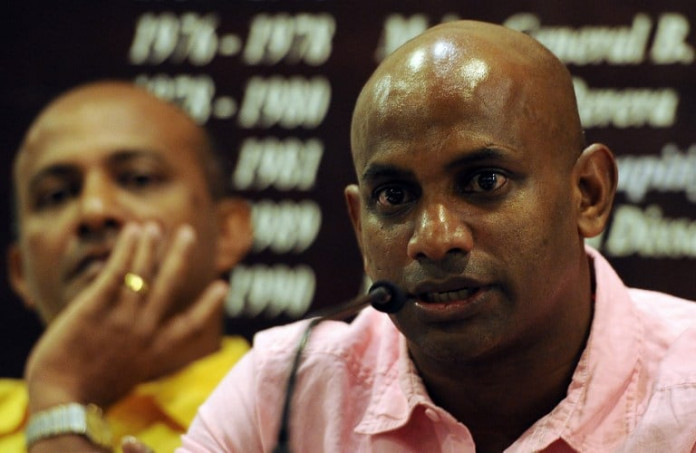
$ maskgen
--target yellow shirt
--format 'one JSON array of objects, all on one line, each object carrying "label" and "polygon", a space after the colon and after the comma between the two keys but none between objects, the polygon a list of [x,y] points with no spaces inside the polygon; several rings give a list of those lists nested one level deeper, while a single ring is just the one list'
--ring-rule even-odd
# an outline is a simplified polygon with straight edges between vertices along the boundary
[{"label": "yellow shirt", "polygon": [[[184,433],[194,417],[198,408],[217,385],[222,378],[249,348],[247,341],[241,337],[225,337],[220,350],[191,364],[183,370],[159,380],[139,385],[134,391],[109,409],[106,416],[112,431],[115,451],[120,451],[119,445],[122,437],[126,435],[133,435],[159,453],[173,452],[180,444],[180,435]],[[21,453],[26,452],[24,433],[27,417],[28,397],[24,381],[16,379],[0,379],[0,453]]]}]

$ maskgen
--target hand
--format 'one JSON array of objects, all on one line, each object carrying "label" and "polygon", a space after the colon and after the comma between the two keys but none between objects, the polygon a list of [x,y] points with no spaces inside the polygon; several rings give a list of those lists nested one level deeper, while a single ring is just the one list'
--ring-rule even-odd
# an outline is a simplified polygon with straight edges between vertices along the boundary
[{"label": "hand", "polygon": [[[144,226],[128,225],[124,227],[104,268],[94,281],[54,319],[31,353],[25,372],[30,400],[30,411],[34,412],[67,402],[93,403],[105,408],[124,396],[137,384],[173,372],[193,360],[218,349],[222,330],[222,305],[228,287],[224,281],[214,281],[184,311],[173,309],[172,305],[192,265],[190,256],[197,240],[190,226],[179,227],[160,264],[156,262],[157,248],[161,246],[162,236],[155,223]],[[126,272],[136,272],[149,282],[149,291],[139,294],[129,289],[123,284]]]}]

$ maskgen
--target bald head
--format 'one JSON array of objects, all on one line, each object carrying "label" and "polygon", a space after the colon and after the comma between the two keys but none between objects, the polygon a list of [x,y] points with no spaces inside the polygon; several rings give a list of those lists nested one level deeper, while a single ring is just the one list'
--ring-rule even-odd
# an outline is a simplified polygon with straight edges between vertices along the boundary
[{"label": "bald head", "polygon": [[364,165],[365,154],[387,129],[390,135],[399,130],[405,140],[414,131],[402,125],[417,117],[430,124],[443,124],[467,117],[473,122],[498,121],[507,123],[505,127],[522,131],[531,128],[554,142],[557,151],[576,157],[582,149],[583,137],[571,77],[564,65],[550,52],[534,39],[524,34],[498,25],[472,21],[458,21],[435,26],[402,46],[384,60],[365,85],[359,96],[353,116],[351,135],[353,155],[357,167]]},{"label": "bald head", "polygon": [[447,381],[457,388],[461,376],[470,375],[472,362],[478,370],[497,365],[502,357],[525,357],[566,340],[573,361],[585,341],[590,317],[590,272],[583,239],[600,233],[606,222],[616,184],[615,164],[609,149],[596,143],[584,148],[571,78],[564,65],[532,38],[497,25],[465,21],[436,26],[399,48],[380,65],[361,91],[353,116],[351,142],[358,183],[347,186],[344,193],[363,258],[365,272],[373,281],[388,280],[403,288],[415,297],[391,318],[407,339],[409,351],[423,377],[438,386]]}]

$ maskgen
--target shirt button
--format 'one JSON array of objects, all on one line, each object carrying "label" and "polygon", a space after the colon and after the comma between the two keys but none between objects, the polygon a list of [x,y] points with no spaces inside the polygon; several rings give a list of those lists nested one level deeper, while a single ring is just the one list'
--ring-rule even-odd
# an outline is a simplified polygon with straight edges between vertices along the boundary
[{"label": "shirt button", "polygon": [[433,409],[428,407],[425,411],[425,414],[431,421],[435,422],[439,422],[440,421],[440,417],[437,412]]}]

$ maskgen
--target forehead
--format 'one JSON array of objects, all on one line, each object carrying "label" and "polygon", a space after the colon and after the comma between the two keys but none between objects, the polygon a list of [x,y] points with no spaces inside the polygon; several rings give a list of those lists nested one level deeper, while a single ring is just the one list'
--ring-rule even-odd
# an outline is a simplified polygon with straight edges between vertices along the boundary
[{"label": "forehead", "polygon": [[459,151],[492,148],[515,150],[527,148],[532,135],[524,122],[517,119],[521,116],[530,117],[528,96],[524,90],[512,81],[491,74],[486,63],[476,59],[467,70],[476,72],[476,80],[467,79],[464,85],[450,79],[426,79],[423,83],[415,85],[388,77],[380,80],[374,104],[365,112],[363,134],[357,137],[357,146],[363,162],[378,154],[404,152],[411,157],[426,154],[434,157],[449,149]]},{"label": "forehead", "polygon": [[158,154],[173,165],[200,167],[199,156],[203,138],[196,126],[174,108],[146,98],[114,96],[72,100],[58,105],[42,114],[30,130],[19,153],[15,170],[19,180],[48,166],[60,164],[84,165],[109,158],[113,154],[125,151],[146,151]]},{"label": "forehead", "polygon": [[462,43],[461,39],[442,37],[403,50],[375,73],[366,86],[359,99],[354,118],[352,137],[355,163],[359,173],[376,154],[388,150],[408,150],[415,154],[429,154],[451,148],[478,149],[493,146],[539,154],[544,150],[551,150],[561,145],[559,135],[552,137],[557,119],[552,107],[544,79],[544,72],[534,71],[532,62],[523,55],[511,54],[501,47],[487,42]]}]

